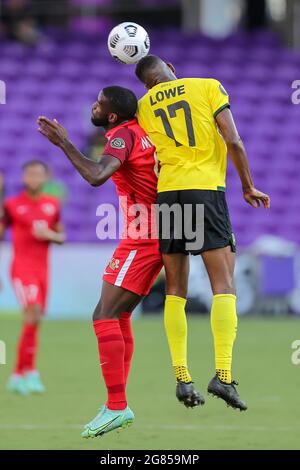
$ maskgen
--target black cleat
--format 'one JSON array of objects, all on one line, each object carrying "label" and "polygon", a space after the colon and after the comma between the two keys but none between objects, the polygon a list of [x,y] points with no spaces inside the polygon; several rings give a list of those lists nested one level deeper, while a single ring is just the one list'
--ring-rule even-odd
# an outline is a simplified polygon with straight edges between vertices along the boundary
[{"label": "black cleat", "polygon": [[219,379],[218,375],[215,375],[209,384],[207,389],[208,393],[213,395],[224,400],[228,405],[235,409],[239,409],[241,411],[246,411],[247,407],[246,403],[240,399],[239,395],[235,387],[239,383],[233,381],[229,384],[224,383]]},{"label": "black cleat", "polygon": [[204,405],[205,401],[204,397],[196,390],[195,390],[193,382],[186,383],[181,381],[177,381],[176,391],[176,395],[177,399],[181,402],[188,408],[192,408],[198,406]]}]

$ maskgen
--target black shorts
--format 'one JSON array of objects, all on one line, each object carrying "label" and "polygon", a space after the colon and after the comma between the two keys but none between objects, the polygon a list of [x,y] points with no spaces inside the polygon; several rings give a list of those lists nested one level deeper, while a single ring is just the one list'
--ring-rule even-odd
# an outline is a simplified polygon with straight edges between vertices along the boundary
[{"label": "black shorts", "polygon": [[[208,250],[230,246],[232,251],[236,252],[235,239],[232,229],[224,191],[206,190],[180,190],[178,191],[169,191],[159,193],[157,199],[159,231],[160,249],[162,253],[180,253],[197,255]],[[175,223],[175,218],[172,211],[167,211],[171,206],[175,207],[176,204],[176,211],[181,208],[182,219],[177,218]],[[169,226],[166,230],[166,223],[169,214]],[[192,238],[193,233],[198,233],[196,241],[196,235]]]}]

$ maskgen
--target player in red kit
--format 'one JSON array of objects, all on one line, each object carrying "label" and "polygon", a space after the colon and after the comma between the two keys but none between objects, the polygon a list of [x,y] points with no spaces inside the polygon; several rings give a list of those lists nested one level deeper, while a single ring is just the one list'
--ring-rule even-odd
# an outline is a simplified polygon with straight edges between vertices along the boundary
[{"label": "player in red kit", "polygon": [[131,313],[140,301],[149,291],[162,266],[162,262],[157,239],[153,226],[152,207],[156,199],[157,173],[157,162],[155,158],[155,148],[136,121],[137,100],[133,92],[121,87],[113,86],[102,89],[92,110],[92,121],[94,125],[105,128],[108,140],[102,156],[98,162],[87,159],[69,140],[66,131],[56,120],[52,121],[44,117],[38,118],[39,131],[54,144],[61,148],[78,172],[93,186],[100,186],[111,177],[116,185],[125,222],[125,233],[104,272],[101,297],[93,315],[94,328],[98,343],[100,363],[107,390],[108,400],[93,420],[86,425],[82,434],[84,438],[95,437],[116,429],[130,425],[134,419],[134,414],[127,405],[126,386],[133,350],[133,339],[130,320]]},{"label": "player in red kit", "polygon": [[36,367],[36,360],[38,344],[38,333],[41,316],[45,312],[48,287],[48,250],[50,243],[63,243],[65,237],[60,219],[60,212],[59,201],[55,198],[42,194],[43,187],[48,177],[48,168],[42,161],[28,161],[23,168],[23,175],[24,191],[19,194],[4,201],[2,218],[0,224],[0,236],[3,236],[5,229],[10,226],[12,230],[13,256],[11,267],[11,276],[14,289],[19,302],[23,309],[23,325],[17,351],[17,359],[15,369],[8,383],[8,390],[24,395],[31,393],[42,393],[44,388]]}]

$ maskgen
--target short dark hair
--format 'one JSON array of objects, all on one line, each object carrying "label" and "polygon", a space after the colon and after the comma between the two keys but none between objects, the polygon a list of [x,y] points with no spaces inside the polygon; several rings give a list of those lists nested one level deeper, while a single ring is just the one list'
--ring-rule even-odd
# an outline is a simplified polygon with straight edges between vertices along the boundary
[{"label": "short dark hair", "polygon": [[111,111],[117,114],[121,118],[126,119],[130,119],[134,118],[137,111],[137,105],[138,105],[136,96],[133,91],[123,87],[117,86],[110,86],[108,87],[104,87],[102,91],[105,97],[109,100],[111,107]]},{"label": "short dark hair", "polygon": [[161,58],[159,56],[153,55],[147,55],[138,62],[135,69],[135,73],[138,78],[143,82],[145,81],[145,73],[150,69],[155,67],[158,63],[163,62]]},{"label": "short dark hair", "polygon": [[36,159],[35,159],[27,161],[23,164],[22,169],[23,171],[27,169],[28,167],[37,166],[42,166],[46,172],[47,173],[49,173],[49,169],[48,165],[44,162],[40,160]]}]

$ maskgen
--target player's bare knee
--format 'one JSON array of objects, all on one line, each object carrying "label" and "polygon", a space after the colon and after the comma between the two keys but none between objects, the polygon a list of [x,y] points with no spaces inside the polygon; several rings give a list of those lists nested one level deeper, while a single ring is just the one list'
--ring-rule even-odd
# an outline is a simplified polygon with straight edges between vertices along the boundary
[{"label": "player's bare knee", "polygon": [[220,281],[216,283],[212,286],[213,293],[214,295],[227,294],[231,294],[236,295],[236,291],[235,284],[233,279],[227,279],[229,280]]},{"label": "player's bare knee", "polygon": [[115,319],[119,318],[120,315],[116,312],[112,310],[108,309],[103,306],[101,302],[99,302],[99,303],[96,307],[93,314],[93,321],[109,319]]},{"label": "player's bare knee", "polygon": [[94,322],[95,321],[100,320],[101,318],[101,312],[100,308],[97,307],[99,306],[97,306],[94,311],[93,314],[92,318]]},{"label": "player's bare knee", "polygon": [[167,295],[171,295],[179,297],[186,298],[187,296],[187,289],[178,287],[174,287],[174,288],[171,287],[166,289],[166,293]]},{"label": "player's bare knee", "polygon": [[187,292],[188,288],[187,283],[182,277],[178,276],[171,278],[167,276],[166,283],[166,294],[169,295],[173,295],[179,297],[186,298],[187,296]]},{"label": "player's bare knee", "polygon": [[25,310],[25,322],[28,324],[37,325],[39,324],[41,319],[42,313],[41,309],[39,305],[32,305]]}]

